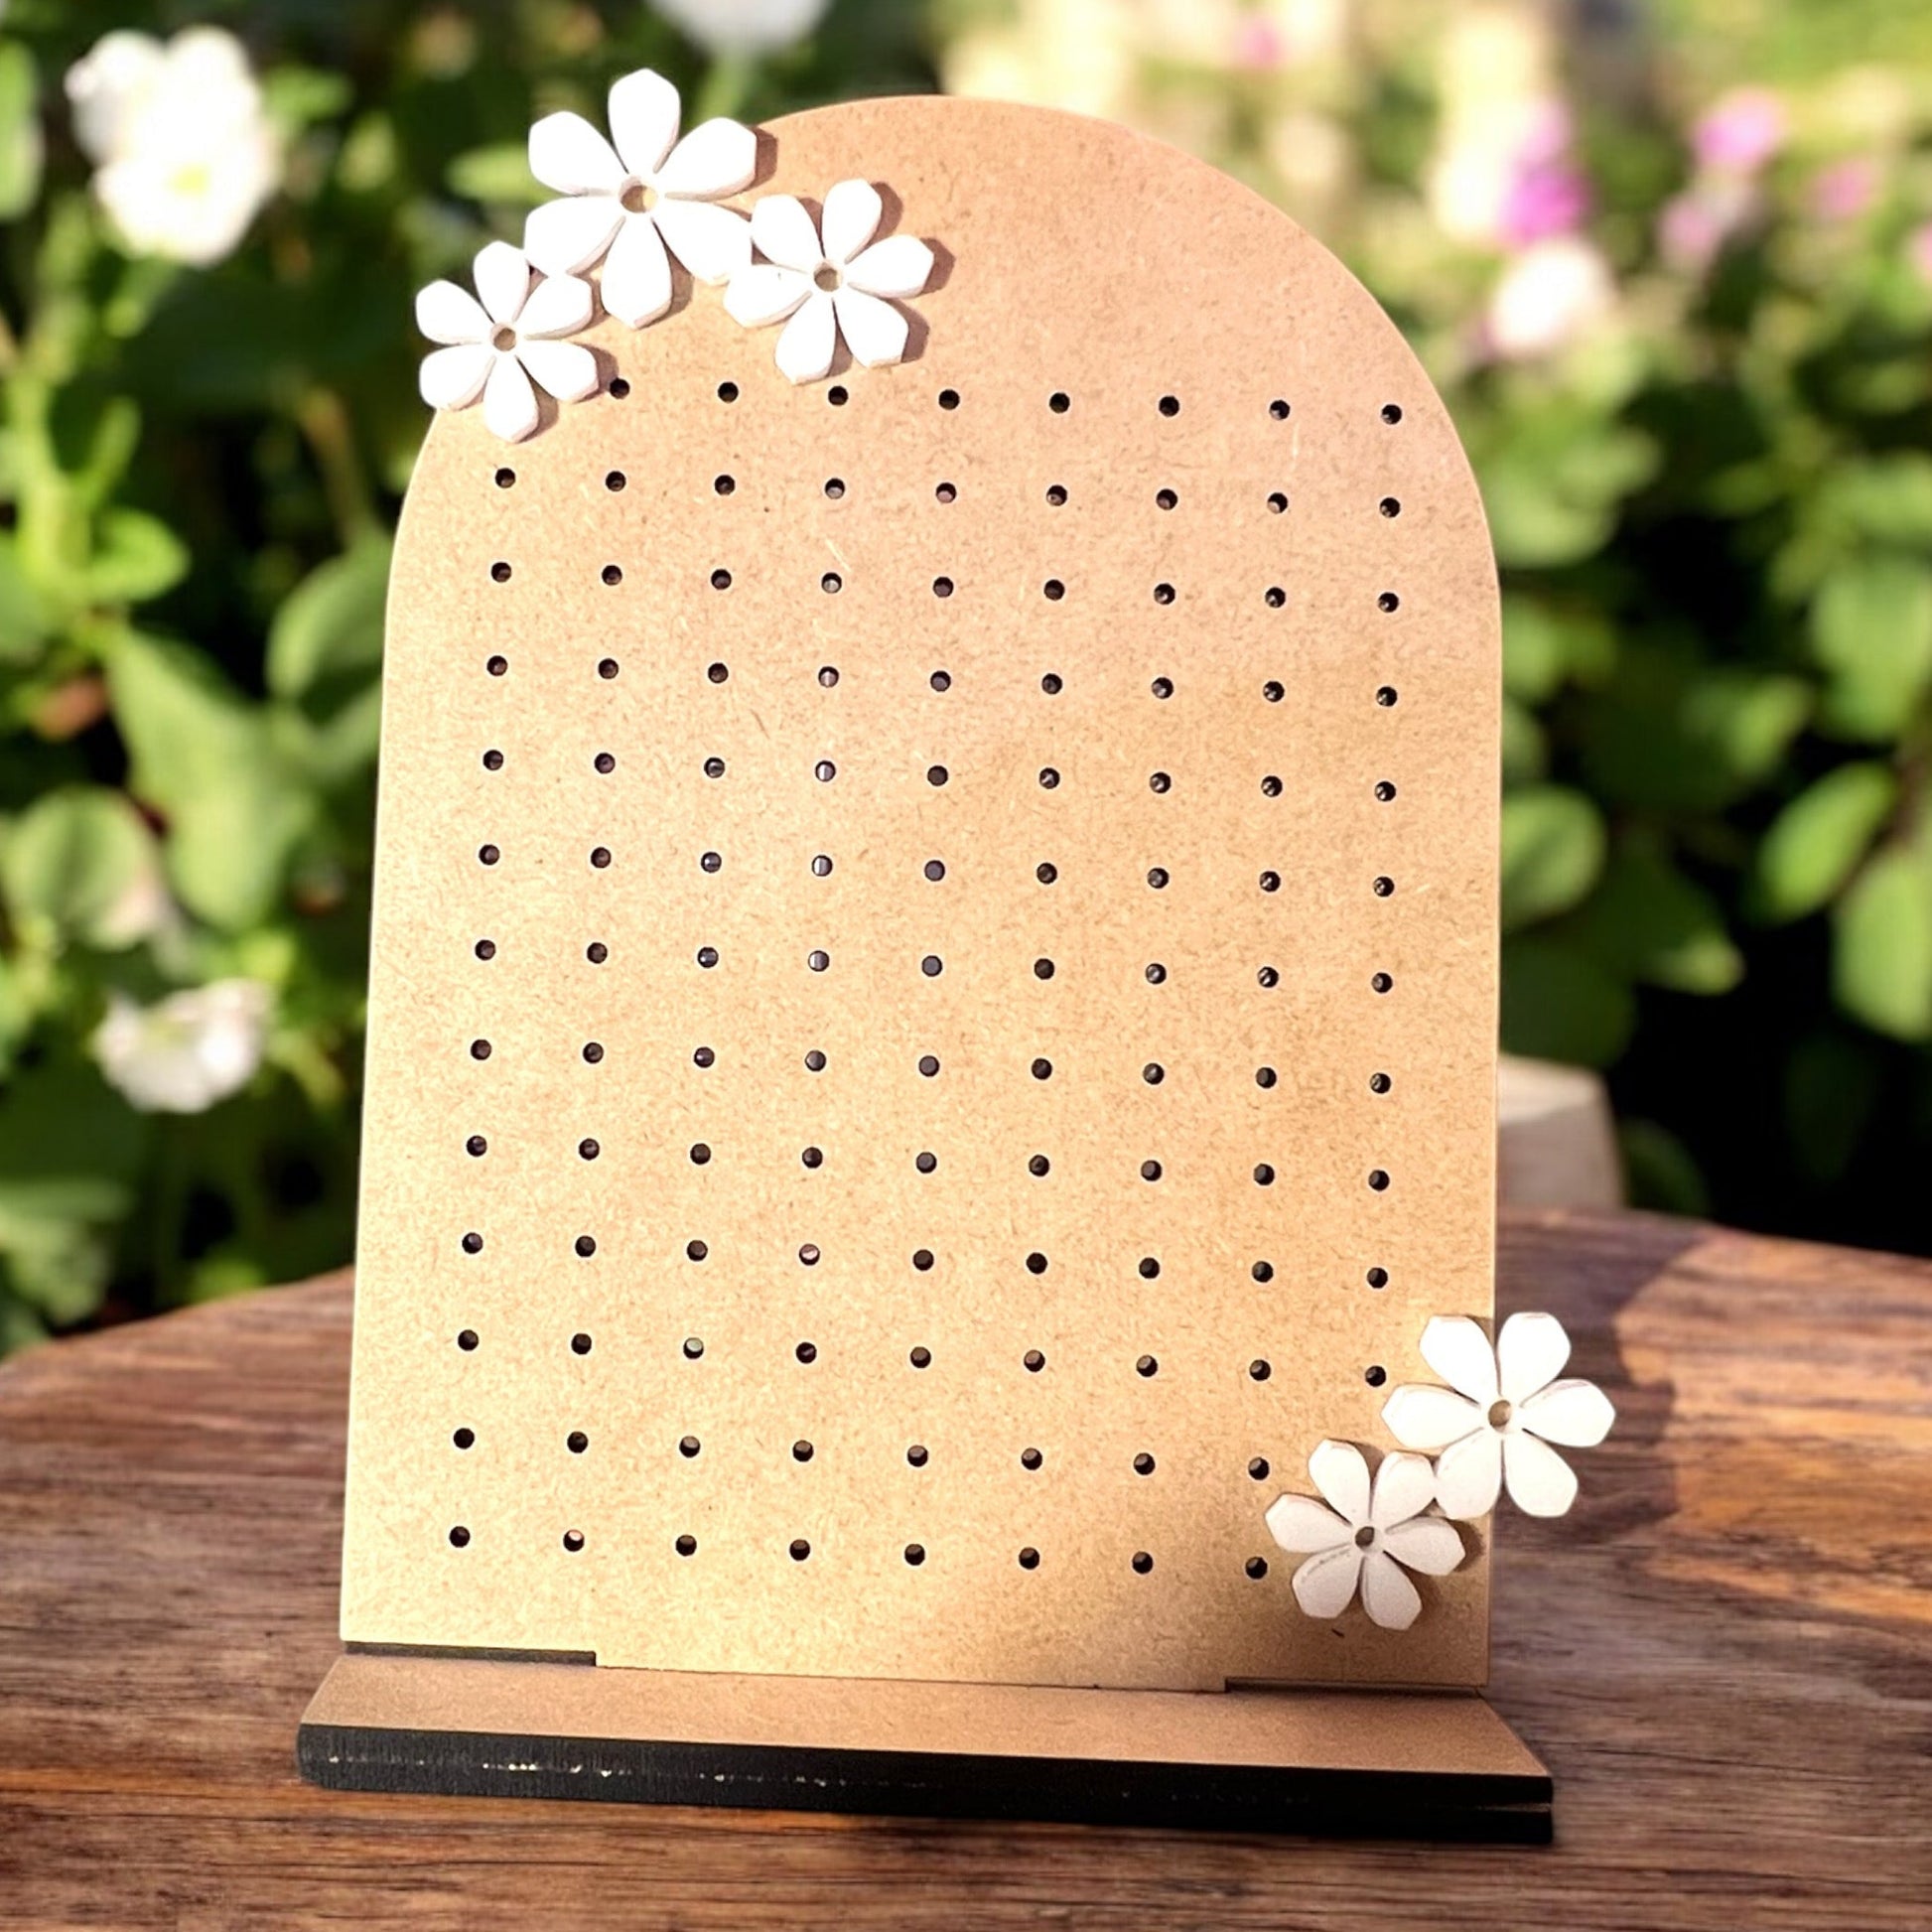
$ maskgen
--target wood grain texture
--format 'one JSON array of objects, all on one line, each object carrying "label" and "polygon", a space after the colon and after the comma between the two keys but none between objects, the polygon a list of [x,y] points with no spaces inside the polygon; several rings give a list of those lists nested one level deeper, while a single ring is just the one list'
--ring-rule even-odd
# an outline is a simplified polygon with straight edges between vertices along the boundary
[{"label": "wood grain texture", "polygon": [[1932,1869],[1926,1763],[1932,1690],[1932,1266],[1635,1217],[1505,1217],[1499,1305],[1559,1311],[1621,1413],[1617,1434],[1586,1459],[1578,1512],[1556,1526],[1506,1518],[1497,1553],[1494,1701],[1557,1774],[1554,1850],[1307,1843],[1237,1837],[355,1796],[304,1787],[292,1762],[295,1723],[337,1649],[335,1626],[349,1300],[345,1276],[38,1351],[0,1367],[0,1923],[9,1926],[653,1925],[699,1928],[1009,1927],[1510,1927],[1563,1922],[1567,1932],[1924,1927]]}]

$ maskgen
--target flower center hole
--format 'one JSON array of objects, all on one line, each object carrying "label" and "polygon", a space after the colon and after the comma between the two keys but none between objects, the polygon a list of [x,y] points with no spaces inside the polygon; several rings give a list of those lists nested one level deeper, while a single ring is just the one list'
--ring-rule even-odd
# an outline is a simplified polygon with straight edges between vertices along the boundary
[{"label": "flower center hole", "polygon": [[649,185],[633,178],[620,191],[620,202],[626,211],[633,213],[647,212],[654,207],[658,198],[655,191]]},{"label": "flower center hole", "polygon": [[494,329],[490,339],[491,346],[496,350],[506,352],[516,347],[518,339],[514,329],[505,326]]},{"label": "flower center hole", "polygon": [[1375,1542],[1376,1532],[1371,1526],[1362,1526],[1355,1531],[1354,1542],[1357,1547],[1364,1550],[1370,1549]]},{"label": "flower center hole", "polygon": [[827,292],[834,292],[840,288],[843,279],[839,269],[829,262],[825,262],[815,271],[813,279],[817,289]]},{"label": "flower center hole", "polygon": [[1487,1414],[1487,1422],[1492,1429],[1501,1430],[1506,1426],[1512,1413],[1512,1406],[1507,1400],[1498,1400],[1489,1407]]}]

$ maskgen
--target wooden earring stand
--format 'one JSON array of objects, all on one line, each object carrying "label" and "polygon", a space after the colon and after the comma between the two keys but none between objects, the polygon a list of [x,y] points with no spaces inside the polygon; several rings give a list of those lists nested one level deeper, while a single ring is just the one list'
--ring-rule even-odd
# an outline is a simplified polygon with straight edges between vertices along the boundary
[{"label": "wooden earring stand", "polygon": [[1499,640],[1495,580],[1477,493],[1447,415],[1394,327],[1336,261],[1282,214],[1216,172],[1120,129],[1037,110],[931,98],[838,106],[778,122],[754,199],[865,177],[938,257],[903,363],[793,386],[705,288],[649,328],[594,327],[606,388],[508,446],[468,409],[434,423],[404,509],[390,597],[343,1615],[347,1646],[301,1726],[304,1773],[341,1787],[1530,1839],[1549,1835],[1550,1778],[1476,1694],[1487,1665],[1489,1526],[1474,1524],[1409,1629],[1304,1614],[1262,1516],[1324,1438],[1385,1447],[1384,1385],[1428,1376],[1417,1342],[1432,1313],[1491,1314]]}]

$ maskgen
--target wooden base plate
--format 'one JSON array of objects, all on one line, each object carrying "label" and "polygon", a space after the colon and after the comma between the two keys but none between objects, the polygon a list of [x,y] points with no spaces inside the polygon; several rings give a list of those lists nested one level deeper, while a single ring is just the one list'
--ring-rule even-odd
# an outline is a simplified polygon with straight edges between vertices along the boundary
[{"label": "wooden base plate", "polygon": [[298,1765],[314,1783],[345,1789],[1132,1824],[1374,1837],[1549,1842],[1550,1774],[1485,1702],[1467,1693],[1250,1688],[1207,1694],[664,1672],[486,1657],[356,1651],[341,1657],[312,1702],[298,1733]]}]

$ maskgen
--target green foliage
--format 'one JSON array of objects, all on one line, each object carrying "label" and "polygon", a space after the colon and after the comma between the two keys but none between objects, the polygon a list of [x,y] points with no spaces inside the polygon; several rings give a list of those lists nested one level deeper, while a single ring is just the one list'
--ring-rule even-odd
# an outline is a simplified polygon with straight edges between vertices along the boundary
[{"label": "green foliage", "polygon": [[[0,1351],[101,1315],[155,1308],[340,1264],[350,1252],[383,608],[393,521],[426,419],[415,392],[414,290],[516,226],[539,195],[524,162],[523,130],[553,106],[600,114],[610,79],[648,64],[680,83],[691,122],[713,112],[761,119],[853,90],[929,87],[917,17],[888,0],[844,0],[811,43],[763,62],[710,66],[638,0],[461,0],[418,11],[375,0],[279,0],[188,11],[157,0],[11,0],[0,23]],[[279,188],[223,259],[199,268],[130,255],[90,192],[62,77],[110,29],[170,35],[200,14],[242,34],[280,145]],[[144,1113],[104,1070],[103,1018],[236,978],[269,987],[274,1008],[253,1076],[198,1113]]]}]

